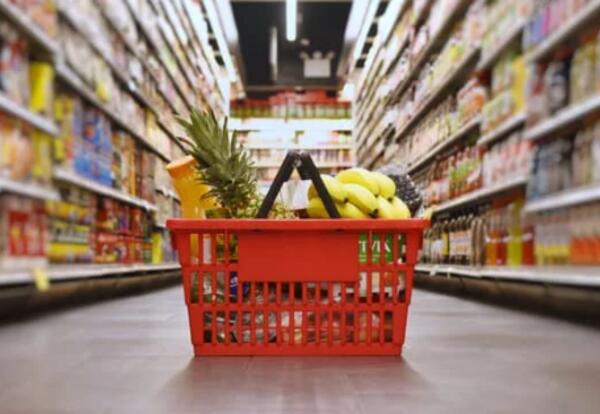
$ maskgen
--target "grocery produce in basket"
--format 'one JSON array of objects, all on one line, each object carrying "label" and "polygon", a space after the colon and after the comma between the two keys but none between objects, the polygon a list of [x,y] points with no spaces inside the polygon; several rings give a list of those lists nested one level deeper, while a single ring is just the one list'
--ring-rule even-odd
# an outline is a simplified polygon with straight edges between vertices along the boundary
[{"label": "grocery produce in basket", "polygon": [[[209,190],[196,203],[202,203],[202,199],[212,198],[219,208],[207,212],[208,217],[237,218],[255,218],[262,201],[262,197],[258,190],[256,173],[249,154],[243,146],[237,141],[236,133],[230,134],[227,125],[227,117],[221,127],[211,108],[206,112],[193,109],[189,118],[178,118],[188,137],[180,140],[188,153],[196,162],[194,166],[197,172],[197,186],[207,186]],[[296,216],[276,203],[271,211],[271,216],[281,218],[291,218]],[[188,196],[184,194],[179,194],[181,198]]]},{"label": "grocery produce in basket", "polygon": [[[411,219],[411,213],[409,209],[400,198],[396,197],[396,185],[394,181],[382,173],[373,172],[360,168],[352,168],[340,172],[335,178],[325,175],[321,176],[326,189],[333,200],[340,216],[344,218],[364,219],[368,218],[393,219]],[[307,208],[307,215],[312,218],[326,218],[330,217],[314,186],[310,185],[307,195],[309,200]]]},{"label": "grocery produce in basket", "polygon": [[404,168],[399,165],[393,164],[388,164],[380,169],[379,172],[392,180],[396,186],[396,196],[407,205],[410,210],[412,216],[416,216],[423,203],[423,196],[411,178],[409,174],[404,171]]}]

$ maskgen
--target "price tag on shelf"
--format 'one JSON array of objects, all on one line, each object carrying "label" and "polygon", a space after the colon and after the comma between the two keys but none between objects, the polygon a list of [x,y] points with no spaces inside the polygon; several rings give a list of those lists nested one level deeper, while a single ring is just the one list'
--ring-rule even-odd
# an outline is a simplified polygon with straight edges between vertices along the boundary
[{"label": "price tag on shelf", "polygon": [[38,291],[43,292],[49,290],[50,286],[50,281],[45,270],[41,268],[33,268],[33,277],[34,283]]}]

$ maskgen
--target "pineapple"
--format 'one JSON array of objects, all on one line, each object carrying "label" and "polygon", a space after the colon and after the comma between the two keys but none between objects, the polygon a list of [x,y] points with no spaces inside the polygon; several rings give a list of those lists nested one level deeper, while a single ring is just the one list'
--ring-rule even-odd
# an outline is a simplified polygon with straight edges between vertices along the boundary
[{"label": "pineapple", "polygon": [[237,140],[235,132],[230,136],[227,126],[227,117],[221,128],[212,109],[201,111],[193,109],[188,120],[180,117],[178,121],[182,125],[191,141],[182,139],[189,155],[193,156],[197,162],[196,166],[203,183],[212,188],[205,196],[214,198],[224,210],[227,217],[238,218],[245,218],[254,217],[260,205],[260,199],[257,188],[257,180],[249,154]]}]

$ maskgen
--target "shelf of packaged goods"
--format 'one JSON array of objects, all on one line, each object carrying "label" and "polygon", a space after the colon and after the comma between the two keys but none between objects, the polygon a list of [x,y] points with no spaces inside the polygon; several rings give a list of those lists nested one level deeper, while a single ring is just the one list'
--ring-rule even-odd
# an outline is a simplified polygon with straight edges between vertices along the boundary
[{"label": "shelf of packaged goods", "polygon": [[328,143],[320,144],[296,144],[274,143],[270,145],[267,142],[262,144],[244,144],[244,147],[249,150],[350,150],[354,148],[354,144],[326,144]]},{"label": "shelf of packaged goods", "polygon": [[515,22],[513,26],[504,37],[497,42],[489,50],[482,49],[482,55],[479,63],[476,69],[481,72],[490,70],[506,50],[521,37],[526,23],[526,18],[521,18]]},{"label": "shelf of packaged goods", "polygon": [[326,131],[352,131],[352,119],[338,119],[334,118],[330,119],[321,118],[309,119],[294,119],[286,120],[279,118],[250,118],[246,119],[234,118],[229,119],[228,127],[230,130],[245,131],[277,130],[280,129],[291,129],[297,131],[319,130]]},{"label": "shelf of packaged goods", "polygon": [[406,137],[419,123],[436,104],[441,101],[454,86],[461,84],[471,71],[476,63],[479,56],[479,48],[475,48],[465,53],[464,57],[455,65],[453,70],[444,77],[433,89],[429,94],[419,105],[412,117],[398,132],[395,137],[395,140],[399,141]]},{"label": "shelf of packaged goods", "polygon": [[499,140],[505,137],[514,131],[520,128],[525,124],[526,118],[526,113],[519,113],[512,116],[490,131],[481,136],[477,143],[480,145],[490,145]]},{"label": "shelf of packaged goods", "polygon": [[82,25],[79,19],[72,15],[71,12],[66,9],[58,8],[59,13],[86,41],[92,48],[106,63],[111,69],[111,71],[116,79],[130,95],[136,99],[141,104],[152,112],[158,117],[161,113],[156,109],[147,97],[139,90],[135,84],[126,73],[126,69],[120,68],[116,64],[102,47],[95,42],[94,40],[81,25]]},{"label": "shelf of packaged goods", "polygon": [[435,215],[437,214],[474,204],[484,202],[496,196],[516,189],[525,187],[527,180],[527,176],[519,176],[500,183],[476,190],[440,204],[434,208]]},{"label": "shelf of packaged goods", "polygon": [[194,83],[195,74],[190,76],[188,69],[193,66],[190,62],[189,66],[183,61],[181,55],[177,51],[178,47],[183,49],[182,45],[172,44],[176,42],[180,42],[179,38],[171,24],[170,20],[166,17],[163,16],[165,24],[169,24],[169,27],[173,33],[169,33],[169,30],[164,25],[159,23],[160,29],[163,39],[163,41],[169,49],[170,53],[174,58],[179,71],[181,72],[191,91],[195,91],[199,88]]},{"label": "shelf of packaged goods", "polygon": [[[141,64],[145,70],[153,79],[157,90],[161,95],[164,101],[169,105],[173,112],[177,112],[177,110],[163,89],[159,87],[160,81],[151,69],[147,59],[142,56],[138,49],[123,32],[113,21],[111,17],[105,12],[104,7],[98,3],[98,7],[105,20],[110,26],[112,30],[120,36],[120,38],[130,52]],[[160,114],[156,109],[151,107],[151,109],[158,118]]]},{"label": "shelf of packaged goods", "polygon": [[600,94],[579,103],[574,104],[559,111],[546,120],[540,122],[534,126],[525,130],[524,137],[531,140],[537,140],[548,137],[562,130],[575,126],[582,121],[588,116],[596,112],[600,111]]},{"label": "shelf of packaged goods", "polygon": [[1,93],[0,94],[0,111],[7,113],[48,134],[54,136],[58,135],[59,131],[54,122],[45,117],[31,111],[27,108],[15,102],[8,97]]},{"label": "shelf of packaged goods", "polygon": [[[141,273],[173,271],[180,269],[179,263],[163,263],[161,264],[133,264],[129,265],[119,264],[80,264],[58,265],[51,265],[39,268],[48,278],[49,282],[62,282],[72,280],[115,276],[120,275],[128,275]],[[34,283],[33,269],[3,269],[0,275],[0,286],[21,285],[26,285]]]},{"label": "shelf of packaged goods", "polygon": [[53,176],[55,180],[66,182],[88,190],[92,192],[143,208],[149,211],[157,211],[157,206],[147,201],[127,194],[121,191],[96,182],[85,177],[79,175],[73,171],[60,167],[54,167]]},{"label": "shelf of packaged goods", "polygon": [[448,138],[436,144],[423,155],[412,163],[409,164],[407,171],[410,174],[415,172],[435,158],[438,155],[447,149],[457,144],[464,138],[477,131],[480,125],[481,118],[478,116],[469,121],[457,131]]},{"label": "shelf of packaged goods", "polygon": [[[181,28],[181,31],[185,32],[185,36],[189,36],[181,19],[177,10],[177,6],[172,3],[168,3],[171,6],[175,16],[169,13],[166,1],[161,3],[164,19],[168,22],[175,37],[181,47],[186,62],[183,62],[179,56],[174,53],[176,49],[172,48],[172,52],[176,57],[180,65],[180,69],[184,74],[193,90],[197,90],[197,84],[195,87],[193,79],[197,79],[197,75],[194,70],[195,66],[192,59],[188,53],[195,52],[195,50],[186,43],[184,38],[180,34],[175,18],[179,20],[179,24]],[[154,10],[158,13],[161,13],[157,6]],[[193,73],[191,76],[187,71],[189,68]]]},{"label": "shelf of packaged goods", "polygon": [[600,267],[592,266],[525,266],[514,267],[504,266],[481,266],[426,264],[419,264],[415,266],[415,271],[433,276],[459,276],[482,279],[508,280],[512,281],[534,283],[562,285],[586,287],[592,287],[596,288],[600,287]]},{"label": "shelf of packaged goods", "polygon": [[202,33],[200,31],[199,25],[194,24],[193,18],[194,12],[192,8],[193,2],[185,1],[183,5],[185,10],[184,14],[187,18],[194,36],[190,36],[198,43],[198,51],[202,57],[198,56],[198,62],[199,66],[202,58],[210,68],[210,75],[213,79],[214,84],[214,88],[218,93],[224,103],[228,100],[228,92],[222,88],[222,83],[218,81],[219,68],[213,53],[210,53],[211,49],[207,39],[203,39]]},{"label": "shelf of packaged goods", "polygon": [[357,144],[360,146],[364,144],[368,143],[369,139],[368,137],[373,134],[376,130],[378,126],[387,112],[385,106],[381,105],[371,118],[366,122],[363,123],[358,129],[355,135]]},{"label": "shelf of packaged goods", "polygon": [[390,12],[393,16],[388,18],[392,21],[385,27],[381,27],[381,31],[378,30],[378,35],[380,39],[382,45],[387,45],[391,36],[395,29],[400,19],[408,9],[408,7],[412,0],[392,0],[388,5],[384,15],[385,16]]},{"label": "shelf of packaged goods", "polygon": [[0,177],[0,193],[9,193],[42,200],[59,200],[59,195],[57,191],[47,186],[31,182],[16,181],[5,177]]},{"label": "shelf of packaged goods", "polygon": [[380,66],[382,62],[379,58],[379,54],[381,50],[379,44],[374,44],[369,51],[368,55],[361,73],[361,77],[357,85],[357,90],[360,91],[358,95],[358,101],[364,102],[365,98],[370,94],[371,87],[375,81],[375,76],[372,74],[377,72],[378,66]]},{"label": "shelf of packaged goods", "polygon": [[131,123],[125,120],[115,111],[110,108],[97,97],[96,95],[65,62],[58,61],[56,65],[56,73],[57,77],[66,83],[85,99],[108,116],[119,127],[133,136],[147,147],[166,161],[170,161],[169,157],[145,139],[143,135],[132,128]]},{"label": "shelf of packaged goods", "polygon": [[154,51],[159,61],[163,67],[169,78],[177,90],[181,98],[188,108],[189,109],[193,108],[188,99],[187,95],[182,87],[177,81],[175,76],[171,71],[167,62],[166,63],[160,49],[156,43],[155,39],[153,38],[151,30],[147,27],[140,17],[131,1],[133,0],[125,0],[125,3],[129,11],[131,16],[141,30],[141,33]]},{"label": "shelf of packaged goods", "polygon": [[[448,41],[450,31],[454,28],[455,24],[459,21],[471,2],[467,0],[457,0],[456,4],[452,10],[448,13],[436,32],[431,37],[429,41],[411,66],[411,71],[403,81],[402,80],[392,94],[394,101],[401,97],[412,83],[418,76],[421,70],[436,51]],[[431,6],[428,5],[424,7],[427,9]]]},{"label": "shelf of packaged goods", "polygon": [[529,213],[534,213],[557,209],[564,208],[600,200],[600,184],[596,184],[578,188],[570,189],[540,197],[540,198],[528,201],[525,206],[525,211]]},{"label": "shelf of packaged goods", "polygon": [[[351,161],[329,162],[321,162],[315,161],[315,164],[318,169],[327,168],[348,168],[352,167],[356,164]],[[283,162],[283,158],[281,161],[276,161],[257,163],[254,164],[254,168],[261,169],[280,168]]]},{"label": "shelf of packaged goods", "polygon": [[530,51],[526,54],[527,58],[530,62],[537,62],[551,56],[553,52],[573,38],[585,27],[591,24],[600,17],[600,0],[590,0],[574,17],[560,25],[558,29],[556,30],[543,40]]},{"label": "shelf of packaged goods", "polygon": [[11,4],[11,0],[0,0],[0,14],[6,17],[14,24],[18,27],[20,31],[27,35],[29,39],[33,41],[44,49],[50,56],[54,57],[58,49],[58,43],[52,38],[27,15],[28,14],[15,5]]}]

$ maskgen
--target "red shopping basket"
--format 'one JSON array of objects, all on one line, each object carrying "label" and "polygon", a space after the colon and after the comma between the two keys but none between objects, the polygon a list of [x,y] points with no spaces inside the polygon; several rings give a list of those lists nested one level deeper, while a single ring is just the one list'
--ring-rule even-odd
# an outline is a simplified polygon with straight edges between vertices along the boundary
[{"label": "red shopping basket", "polygon": [[[408,306],[410,302],[414,268],[423,230],[429,223],[424,220],[275,220],[260,218],[243,220],[233,219],[196,220],[192,219],[171,219],[168,223],[182,268],[184,293],[188,309],[191,337],[196,355],[400,355],[404,340]],[[266,216],[284,180],[296,166],[303,177],[310,176],[333,218],[339,215],[310,159],[306,154],[289,153],[258,215]],[[298,159],[309,166],[296,164]]]}]

